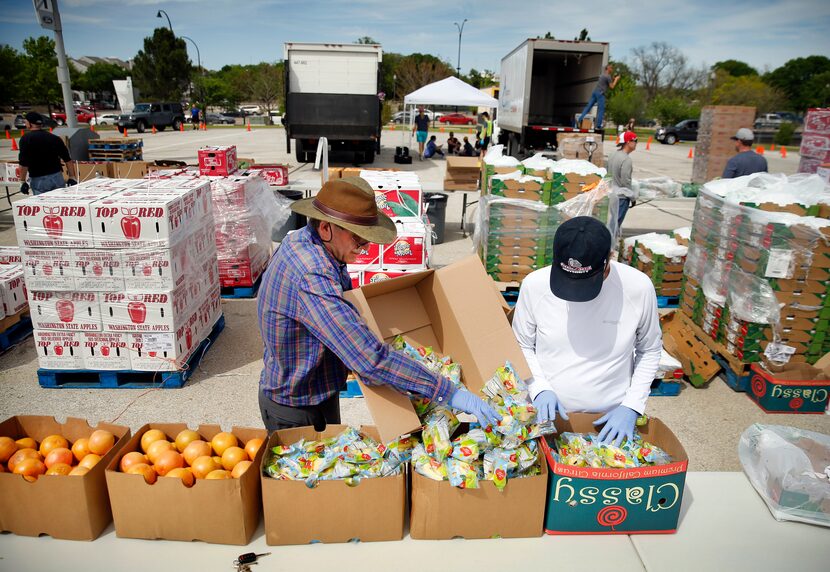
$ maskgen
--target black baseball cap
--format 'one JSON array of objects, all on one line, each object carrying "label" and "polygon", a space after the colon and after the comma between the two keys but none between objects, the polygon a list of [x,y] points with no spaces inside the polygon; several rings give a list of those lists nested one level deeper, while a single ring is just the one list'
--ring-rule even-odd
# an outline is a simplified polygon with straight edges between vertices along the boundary
[{"label": "black baseball cap", "polygon": [[561,299],[573,302],[586,302],[595,299],[600,293],[604,278],[604,273],[611,249],[612,236],[607,227],[597,219],[587,216],[580,216],[569,220],[559,226],[554,236],[553,257],[550,279],[550,288],[554,295]]},{"label": "black baseball cap", "polygon": [[39,113],[30,111],[26,113],[24,117],[26,121],[33,125],[42,125],[43,121],[43,117]]}]

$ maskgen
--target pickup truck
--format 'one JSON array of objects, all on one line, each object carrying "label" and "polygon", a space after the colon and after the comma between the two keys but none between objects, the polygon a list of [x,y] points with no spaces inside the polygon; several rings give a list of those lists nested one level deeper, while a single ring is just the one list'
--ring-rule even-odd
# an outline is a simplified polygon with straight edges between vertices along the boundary
[{"label": "pickup truck", "polygon": [[126,129],[134,129],[141,134],[147,129],[155,126],[160,132],[170,125],[174,131],[180,129],[185,120],[182,105],[178,103],[153,103],[137,103],[131,112],[120,115],[117,124],[118,130],[122,132]]}]

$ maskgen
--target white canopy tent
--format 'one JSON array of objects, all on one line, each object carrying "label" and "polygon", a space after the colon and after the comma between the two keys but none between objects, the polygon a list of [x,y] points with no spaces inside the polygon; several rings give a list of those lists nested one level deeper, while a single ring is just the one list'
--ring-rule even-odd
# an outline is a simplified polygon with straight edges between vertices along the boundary
[{"label": "white canopy tent", "polygon": [[486,94],[478,89],[455,77],[451,76],[442,80],[429,84],[405,96],[404,101],[404,111],[410,109],[409,118],[410,116],[409,143],[411,147],[412,127],[414,123],[415,107],[423,105],[452,105],[470,107],[484,107],[497,108],[498,100]]}]

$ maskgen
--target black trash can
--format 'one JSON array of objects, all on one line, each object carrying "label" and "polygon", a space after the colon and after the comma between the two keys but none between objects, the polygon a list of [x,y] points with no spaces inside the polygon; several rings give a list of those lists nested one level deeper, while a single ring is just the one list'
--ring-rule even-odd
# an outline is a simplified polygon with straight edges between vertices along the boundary
[{"label": "black trash can", "polygon": [[445,227],[446,211],[448,199],[447,195],[443,193],[424,193],[424,201],[428,218],[433,227],[435,238],[433,244],[440,244],[444,242]]},{"label": "black trash can", "polygon": [[[281,226],[272,228],[272,241],[277,242],[281,242],[289,231],[301,229],[307,224],[307,218],[304,216],[292,211],[286,222]],[[286,189],[277,189],[276,192],[292,201],[302,199],[304,194],[302,191]]]}]

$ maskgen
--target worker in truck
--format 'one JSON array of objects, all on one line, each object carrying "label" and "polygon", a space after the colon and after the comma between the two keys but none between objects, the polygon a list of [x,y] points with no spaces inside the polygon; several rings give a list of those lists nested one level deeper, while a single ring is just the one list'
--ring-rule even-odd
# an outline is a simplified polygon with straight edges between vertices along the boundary
[{"label": "worker in truck", "polygon": [[423,160],[424,156],[424,150],[427,139],[430,120],[428,116],[424,114],[424,110],[423,107],[419,107],[419,112],[417,116],[415,116],[413,126],[413,132],[416,133],[416,137],[419,147],[419,160]]},{"label": "worker in truck", "polygon": [[[21,194],[29,194],[30,189],[36,195],[69,185],[77,185],[75,167],[70,158],[69,151],[61,138],[43,129],[43,118],[39,113],[29,112],[24,116],[27,132],[20,140],[18,161],[20,165],[20,180],[23,181],[20,188]],[[62,162],[66,166],[68,178],[64,179]],[[31,181],[26,182],[29,176]]]},{"label": "worker in truck", "polygon": [[662,341],[655,290],[648,276],[633,268],[611,260],[612,238],[607,226],[592,217],[576,217],[561,224],[553,239],[553,265],[533,272],[522,283],[512,324],[514,332],[531,371],[529,390],[541,420],[554,419],[558,413],[566,420],[569,411],[604,413],[594,424],[602,427],[599,433],[600,442],[619,444],[625,438],[632,438],[636,420],[643,413],[661,355]]},{"label": "worker in truck", "polygon": [[747,128],[740,128],[731,139],[735,142],[735,149],[737,153],[728,160],[723,173],[722,178],[734,178],[748,175],[760,172],[768,172],[768,167],[766,159],[761,155],[753,151],[752,146],[754,142],[754,132]]},{"label": "worker in truck", "polygon": [[582,121],[595,104],[597,107],[597,118],[595,124],[595,129],[602,129],[605,109],[605,98],[606,94],[609,89],[614,89],[620,79],[619,75],[612,78],[613,70],[613,66],[609,64],[605,67],[605,72],[601,75],[591,95],[589,101],[573,127],[580,129]]},{"label": "worker in truck", "polygon": [[354,371],[366,385],[388,385],[402,392],[410,392],[473,414],[484,425],[498,422],[497,413],[481,399],[465,389],[456,390],[448,380],[379,340],[354,307],[342,294],[352,287],[346,265],[353,262],[367,243],[389,244],[397,237],[396,225],[377,208],[374,192],[365,180],[356,176],[327,181],[316,196],[293,203],[292,210],[311,219],[307,226],[288,235],[274,255],[263,277],[258,300],[259,324],[264,345],[264,363],[259,386],[259,404],[263,421],[268,431],[299,426],[314,426],[319,432],[329,423],[340,424],[339,393],[345,388],[348,371]]}]

